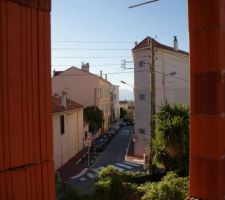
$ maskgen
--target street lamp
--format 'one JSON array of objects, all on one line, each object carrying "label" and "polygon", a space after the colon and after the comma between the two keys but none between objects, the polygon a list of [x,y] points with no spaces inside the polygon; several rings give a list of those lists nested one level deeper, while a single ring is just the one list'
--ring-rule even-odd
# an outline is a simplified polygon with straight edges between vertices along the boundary
[{"label": "street lamp", "polygon": [[133,88],[135,87],[130,84],[122,80],[120,82],[126,85],[127,85],[133,89],[135,89]]}]

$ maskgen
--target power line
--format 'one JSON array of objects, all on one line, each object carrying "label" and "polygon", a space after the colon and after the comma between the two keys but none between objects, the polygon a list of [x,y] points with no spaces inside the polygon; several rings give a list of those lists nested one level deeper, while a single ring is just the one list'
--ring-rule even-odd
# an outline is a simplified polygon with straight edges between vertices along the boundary
[{"label": "power line", "polygon": [[66,57],[60,56],[53,56],[52,58],[56,59],[60,59],[75,58],[89,59],[93,58],[98,59],[102,58],[101,59],[116,58],[130,58],[133,56],[107,56],[103,57],[105,56],[99,57],[94,57],[96,56],[88,57],[83,56],[85,57],[81,57],[67,56]]},{"label": "power line", "polygon": [[74,40],[54,40],[50,42],[57,43],[86,43],[101,44],[131,44],[132,42],[132,44],[135,42],[121,41],[80,41],[76,40],[78,41]]},{"label": "power line", "polygon": [[[111,64],[95,64],[90,66],[96,66],[94,67],[99,66],[115,66],[120,65],[121,67],[121,63],[115,63]],[[51,65],[54,66],[80,66],[80,64],[57,64],[55,65]],[[128,64],[133,64],[131,63],[130,63]]]},{"label": "power line", "polygon": [[151,3],[158,1],[160,0],[152,0],[147,2],[146,2],[134,5],[129,7],[130,8],[132,8],[140,6]]},{"label": "power line", "polygon": [[59,50],[72,51],[76,51],[78,50],[81,51],[79,50],[84,51],[82,50],[91,51],[127,51],[127,50],[131,51],[131,49],[92,49],[78,48],[52,48],[52,50]]},{"label": "power line", "polygon": [[[119,72],[112,72],[101,74],[103,75],[107,74],[108,75],[125,74],[127,74],[139,72],[149,72],[149,70],[134,70],[136,71],[131,70],[133,71]],[[100,76],[98,74],[86,73],[84,74],[60,74],[60,76],[85,76],[96,75]],[[180,77],[174,76],[170,76],[170,77],[181,80],[188,82],[190,82],[186,79],[184,79]],[[163,74],[162,72],[156,71],[154,72],[156,73]]]}]

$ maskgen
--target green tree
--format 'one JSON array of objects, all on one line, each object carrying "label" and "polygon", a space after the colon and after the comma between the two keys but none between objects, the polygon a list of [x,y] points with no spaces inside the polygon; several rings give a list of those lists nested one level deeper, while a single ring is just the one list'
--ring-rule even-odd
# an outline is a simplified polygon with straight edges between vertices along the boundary
[{"label": "green tree", "polygon": [[155,137],[151,141],[151,154],[152,162],[158,166],[162,166],[163,165],[166,170],[172,170],[176,169],[176,170],[180,169],[186,171],[187,174],[188,172],[189,145],[189,110],[187,106],[180,104],[175,104],[171,105],[167,103],[162,106],[158,113],[156,115],[156,128]]},{"label": "green tree", "polygon": [[127,113],[127,110],[126,110],[122,108],[120,108],[120,119],[121,119],[125,117],[126,117]]},{"label": "green tree", "polygon": [[139,187],[139,190],[143,193],[142,200],[183,200],[187,197],[188,193],[188,178],[182,178],[177,176],[176,173],[172,172],[170,172],[159,182],[149,183],[143,184],[143,185]]},{"label": "green tree", "polygon": [[89,107],[88,107],[84,109],[84,120],[88,121],[89,123],[89,131],[92,132],[96,131],[102,127],[102,125],[104,122],[103,112],[97,107],[93,106]]}]

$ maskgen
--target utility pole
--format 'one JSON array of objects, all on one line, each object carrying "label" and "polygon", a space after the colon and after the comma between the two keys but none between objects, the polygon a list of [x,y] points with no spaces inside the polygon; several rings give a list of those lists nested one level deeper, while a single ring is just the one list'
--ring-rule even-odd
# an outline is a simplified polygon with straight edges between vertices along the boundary
[{"label": "utility pole", "polygon": [[155,119],[154,119],[156,111],[155,99],[156,99],[155,82],[155,51],[154,53],[155,47],[155,43],[154,39],[151,39],[151,45],[149,57],[150,63],[149,61],[150,65],[151,81],[151,92],[150,90],[151,95],[151,99],[150,103],[151,107],[150,123],[151,127],[150,132],[153,136],[154,138],[155,126]]}]

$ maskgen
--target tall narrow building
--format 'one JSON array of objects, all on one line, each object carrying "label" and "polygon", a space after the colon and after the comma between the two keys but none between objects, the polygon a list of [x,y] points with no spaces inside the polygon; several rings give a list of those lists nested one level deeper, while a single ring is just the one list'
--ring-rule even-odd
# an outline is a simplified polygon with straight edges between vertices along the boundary
[{"label": "tall narrow building", "polygon": [[135,104],[135,135],[134,152],[135,156],[142,157],[145,155],[149,155],[149,146],[150,137],[154,130],[155,129],[154,116],[160,106],[166,102],[171,103],[178,103],[189,104],[189,55],[187,52],[179,50],[178,45],[178,41],[175,35],[174,40],[174,46],[171,47],[161,44],[150,37],[146,37],[142,42],[136,44],[132,50],[134,63],[134,82]]}]

